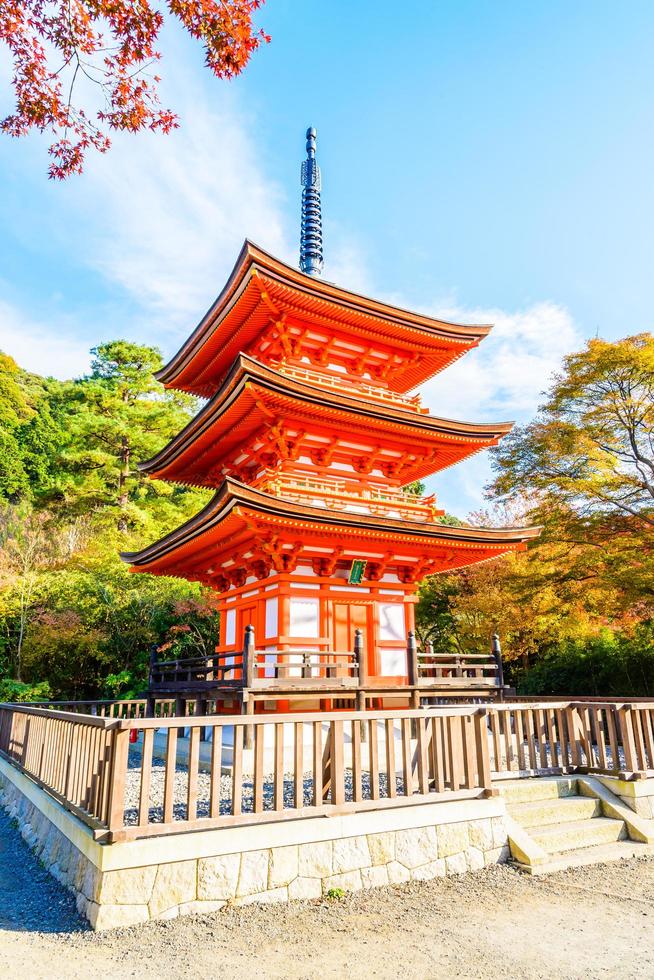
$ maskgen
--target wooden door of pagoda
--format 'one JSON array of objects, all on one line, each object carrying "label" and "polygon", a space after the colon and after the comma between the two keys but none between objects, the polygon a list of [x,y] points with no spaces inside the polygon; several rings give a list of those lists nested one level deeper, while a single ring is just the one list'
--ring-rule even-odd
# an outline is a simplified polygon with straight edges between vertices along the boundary
[{"label": "wooden door of pagoda", "polygon": [[367,660],[369,674],[374,671],[374,651],[370,639],[373,634],[372,625],[372,607],[368,604],[359,604],[343,602],[333,602],[334,650],[341,652],[354,650],[355,629],[360,629],[362,633],[363,647]]}]

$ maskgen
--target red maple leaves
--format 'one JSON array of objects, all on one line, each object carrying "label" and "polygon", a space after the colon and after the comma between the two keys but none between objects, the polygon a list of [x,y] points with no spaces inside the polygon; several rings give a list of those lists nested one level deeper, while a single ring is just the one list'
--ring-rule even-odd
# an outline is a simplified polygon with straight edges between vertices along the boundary
[{"label": "red maple leaves", "polygon": [[[52,160],[49,170],[50,177],[62,179],[82,170],[85,154],[90,146],[104,153],[111,144],[105,129],[135,132],[147,128],[165,133],[178,126],[176,114],[160,105],[158,94],[159,77],[150,71],[160,58],[156,45],[165,15],[146,0],[0,0],[0,38],[10,49],[14,68],[13,85],[16,97],[16,110],[0,123],[2,131],[18,138],[33,129],[54,132],[58,137],[49,150]],[[231,78],[241,72],[255,49],[270,37],[253,27],[253,15],[265,0],[167,0],[167,12],[179,19],[190,34],[204,44],[207,66],[219,78]],[[72,98],[81,90],[92,106],[85,108]],[[99,103],[93,106],[95,90],[100,93]]]}]

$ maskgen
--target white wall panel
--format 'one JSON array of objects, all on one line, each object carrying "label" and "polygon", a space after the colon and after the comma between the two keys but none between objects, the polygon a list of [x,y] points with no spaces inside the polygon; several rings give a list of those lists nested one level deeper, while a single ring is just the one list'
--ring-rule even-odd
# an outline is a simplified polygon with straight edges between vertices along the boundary
[{"label": "white wall panel", "polygon": [[226,613],[226,629],[225,642],[227,645],[231,645],[235,643],[236,627],[236,609],[229,609]]},{"label": "white wall panel", "polygon": [[270,638],[278,635],[278,607],[279,601],[277,597],[266,599],[265,606],[265,637]]},{"label": "white wall panel", "polygon": [[400,676],[406,674],[406,654],[404,649],[394,649],[382,648],[380,651],[380,674],[383,676]]},{"label": "white wall panel", "polygon": [[398,641],[402,643],[406,642],[407,636],[405,626],[404,605],[399,603],[378,603],[380,630],[380,639],[388,641]]},{"label": "white wall panel", "polygon": [[320,623],[320,608],[319,599],[290,598],[290,637],[316,637],[320,635],[319,629]]}]

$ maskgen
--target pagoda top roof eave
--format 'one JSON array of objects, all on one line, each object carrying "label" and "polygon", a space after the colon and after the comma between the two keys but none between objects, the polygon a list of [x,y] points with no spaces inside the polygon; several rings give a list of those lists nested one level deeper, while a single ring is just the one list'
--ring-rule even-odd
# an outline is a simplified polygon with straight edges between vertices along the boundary
[{"label": "pagoda top roof eave", "polygon": [[231,479],[227,478],[207,505],[188,521],[156,542],[137,552],[121,552],[121,560],[147,572],[147,567],[201,537],[223,521],[237,507],[242,506],[261,513],[316,525],[343,526],[351,530],[355,528],[428,539],[438,538],[444,541],[504,547],[523,545],[540,535],[542,528],[536,527],[486,528],[417,522],[396,518],[368,515],[347,511],[328,511],[314,506],[289,502]]},{"label": "pagoda top roof eave", "polygon": [[[309,275],[283,262],[250,241],[246,239],[235,264],[223,289],[190,336],[165,366],[154,374],[158,381],[169,387],[176,387],[181,375],[189,369],[222,318],[238,301],[239,294],[253,270],[275,277],[284,285],[293,289],[297,296],[316,297],[333,303],[338,306],[369,315],[426,337],[437,338],[461,348],[455,356],[459,356],[471,347],[475,346],[493,329],[491,324],[459,324],[397,307],[348,290],[326,280]],[[178,387],[191,391],[193,382],[188,377]]]}]

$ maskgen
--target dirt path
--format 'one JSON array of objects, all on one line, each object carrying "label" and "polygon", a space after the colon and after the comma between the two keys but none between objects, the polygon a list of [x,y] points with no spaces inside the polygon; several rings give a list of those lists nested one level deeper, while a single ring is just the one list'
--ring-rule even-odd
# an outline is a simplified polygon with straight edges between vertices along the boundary
[{"label": "dirt path", "polygon": [[624,978],[654,976],[654,859],[643,859],[533,879],[500,867],[478,874],[363,893],[337,900],[281,906],[234,908],[211,916],[180,919],[111,933],[92,934],[77,917],[72,900],[43,870],[38,870],[30,853],[3,816],[0,820],[0,975],[39,978],[166,978],[222,977],[251,980],[255,978],[398,977]]}]

